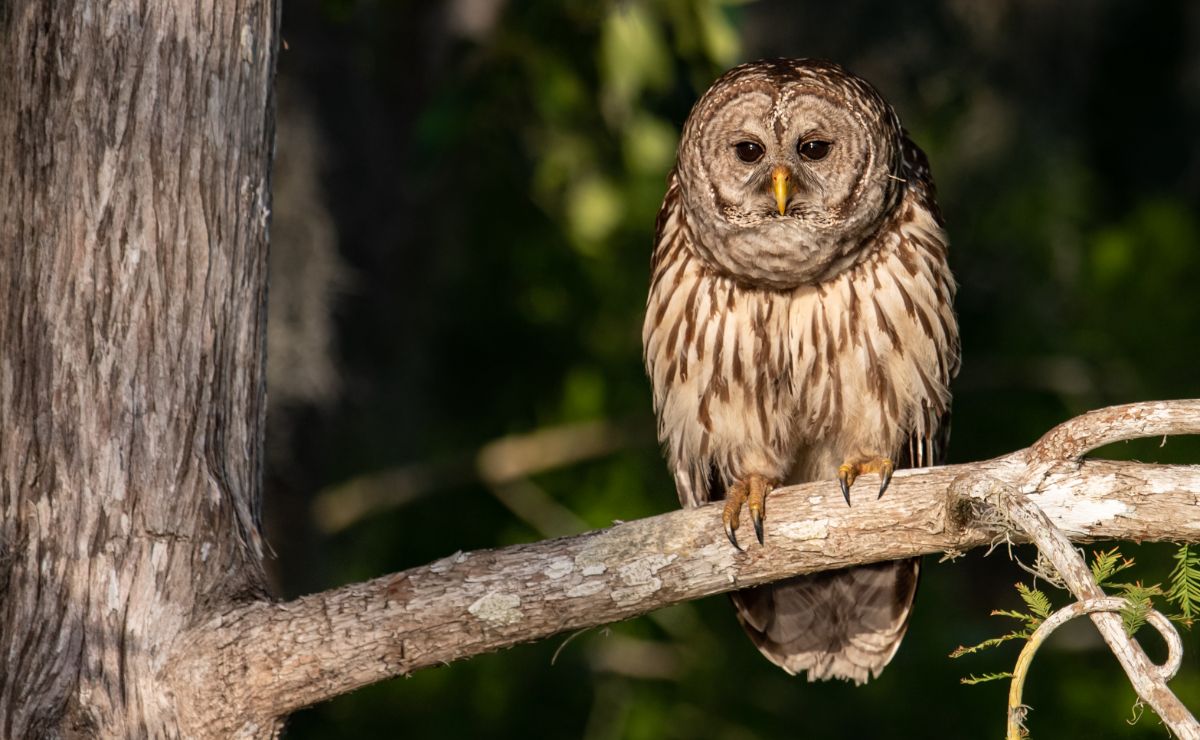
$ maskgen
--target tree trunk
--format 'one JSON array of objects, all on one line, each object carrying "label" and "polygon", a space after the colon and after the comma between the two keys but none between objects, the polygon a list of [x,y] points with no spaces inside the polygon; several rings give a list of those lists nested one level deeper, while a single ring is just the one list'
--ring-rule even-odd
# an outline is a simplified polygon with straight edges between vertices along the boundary
[{"label": "tree trunk", "polygon": [[175,707],[187,700],[163,670],[187,628],[219,608],[265,595],[259,510],[265,399],[263,379],[269,171],[273,134],[271,111],[278,12],[275,0],[199,0],[195,2],[98,3],[7,0],[0,4],[0,607],[0,734],[7,738],[93,736],[188,736]]}]

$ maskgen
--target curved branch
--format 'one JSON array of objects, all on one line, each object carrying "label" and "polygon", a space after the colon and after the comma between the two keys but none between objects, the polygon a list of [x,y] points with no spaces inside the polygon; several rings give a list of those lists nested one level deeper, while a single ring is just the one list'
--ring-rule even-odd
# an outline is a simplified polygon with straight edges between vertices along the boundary
[{"label": "curved branch", "polygon": [[[1010,687],[1008,707],[1007,740],[1018,740],[1024,736],[1023,723],[1027,708],[1022,703],[1023,685],[1033,658],[1040,645],[1059,627],[1077,617],[1103,612],[1118,613],[1128,605],[1128,601],[1120,597],[1106,597],[1075,602],[1055,612],[1044,620],[1032,634],[1020,653],[1014,668]],[[1179,633],[1167,617],[1155,610],[1147,612],[1147,620],[1160,634],[1168,646],[1168,656],[1163,664],[1155,667],[1159,676],[1164,682],[1172,679],[1177,673],[1182,664],[1183,644]]]},{"label": "curved branch", "polygon": [[[862,494],[847,508],[834,481],[816,482],[772,492],[765,546],[738,552],[724,539],[717,505],[677,511],[571,537],[455,555],[421,567],[282,603],[257,602],[228,611],[193,630],[168,669],[173,686],[190,697],[198,735],[235,735],[245,717],[273,718],[376,681],[560,633],[628,619],[665,606],[801,574],[932,553],[957,553],[990,543],[997,533],[992,486],[975,485],[979,480],[996,481],[1024,493],[1073,541],[1108,539],[1200,541],[1200,522],[1193,516],[1200,499],[1200,466],[1167,466],[1102,460],[1035,462],[1027,449],[1004,457],[971,464],[897,472],[884,499]],[[197,687],[245,686],[244,694],[199,694]],[[1081,425],[1068,438],[1098,439],[1104,431]]]},{"label": "curved branch", "polygon": [[1107,444],[1141,438],[1176,435],[1200,434],[1200,399],[1137,403],[1109,407],[1089,412],[1057,426],[1041,438],[1030,448],[1033,458],[1040,461],[1075,460]]},{"label": "curved branch", "polygon": [[[1067,588],[1081,601],[1090,601],[1107,597],[1079,552],[1067,537],[1033,501],[1035,497],[1023,495],[1010,485],[997,480],[975,479],[968,484],[977,498],[981,494],[989,503],[994,502],[1002,514],[1034,542],[1042,556],[1051,563]],[[1136,641],[1126,633],[1120,616],[1109,612],[1096,612],[1090,617],[1121,664],[1139,697],[1153,708],[1177,737],[1193,740],[1200,740],[1200,724],[1167,686],[1166,681]]]}]

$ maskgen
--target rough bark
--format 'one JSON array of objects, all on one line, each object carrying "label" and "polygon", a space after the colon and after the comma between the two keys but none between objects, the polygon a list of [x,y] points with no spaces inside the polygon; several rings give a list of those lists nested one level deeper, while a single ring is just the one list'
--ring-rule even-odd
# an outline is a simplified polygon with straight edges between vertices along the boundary
[{"label": "rough bark", "polygon": [[0,3],[0,415],[0,735],[15,738],[71,736],[178,736],[176,701],[162,676],[180,634],[212,608],[264,594],[258,515],[264,416],[264,298],[272,120],[270,116],[278,8],[274,0],[112,3],[11,1]]}]

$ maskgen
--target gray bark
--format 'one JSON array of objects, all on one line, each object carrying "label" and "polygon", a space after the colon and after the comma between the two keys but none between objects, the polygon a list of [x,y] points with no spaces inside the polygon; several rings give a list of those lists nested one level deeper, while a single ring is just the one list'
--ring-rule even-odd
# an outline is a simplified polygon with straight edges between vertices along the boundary
[{"label": "gray bark", "polygon": [[265,399],[263,380],[265,277],[272,121],[270,117],[278,9],[274,0],[210,0],[137,4],[11,0],[0,5],[0,436],[0,733],[10,737],[185,735],[163,672],[183,632],[218,606],[264,595],[258,515]]}]

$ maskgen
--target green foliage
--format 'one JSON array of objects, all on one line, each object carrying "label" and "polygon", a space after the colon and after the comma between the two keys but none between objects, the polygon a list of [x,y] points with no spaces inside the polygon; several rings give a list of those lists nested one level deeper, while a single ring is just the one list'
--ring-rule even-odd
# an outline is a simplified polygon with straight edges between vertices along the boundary
[{"label": "green foliage", "polygon": [[[1135,566],[1135,559],[1123,557],[1118,547],[1093,552],[1090,567],[1097,584],[1115,590],[1126,603],[1120,612],[1125,632],[1132,636],[1146,624],[1150,612],[1164,607],[1155,600],[1164,600],[1180,609],[1179,613],[1166,615],[1190,627],[1200,597],[1200,557],[1185,543],[1174,554],[1175,566],[1170,575],[1171,586],[1165,592],[1159,584],[1147,585],[1140,581],[1113,584],[1112,577]],[[1015,586],[1026,610],[993,610],[992,616],[1002,616],[1021,621],[1021,627],[997,637],[990,638],[968,647],[959,647],[950,654],[950,658],[958,658],[996,647],[1011,641],[1028,641],[1054,610],[1049,598],[1041,589],[1018,582]],[[964,684],[971,685],[1012,677],[1012,673],[993,672],[977,676],[973,674],[959,680]]]},{"label": "green foliage", "polygon": [[[972,646],[960,646],[950,653],[950,658],[957,658],[982,651],[1002,644],[1011,640],[1026,639],[1033,633],[1022,629],[1011,631],[1003,635],[985,640]],[[1024,615],[1013,612],[992,611],[992,616],[1009,616],[1023,619]],[[964,679],[964,683],[969,682]]]},{"label": "green foliage", "polygon": [[1004,680],[1011,679],[1014,675],[1010,672],[995,672],[991,673],[986,673],[979,675],[972,674],[960,680],[963,685],[974,685],[999,680]]},{"label": "green foliage", "polygon": [[1114,547],[1107,551],[1094,551],[1091,566],[1092,575],[1098,585],[1103,586],[1116,574],[1133,566],[1134,560],[1122,557],[1118,548]]},{"label": "green foliage", "polygon": [[1176,619],[1190,629],[1195,619],[1200,613],[1200,553],[1192,546],[1182,543],[1174,556],[1175,564],[1169,578],[1170,585],[1166,593],[1167,600],[1179,610]]},{"label": "green foliage", "polygon": [[1126,605],[1120,612],[1125,630],[1128,635],[1133,636],[1146,622],[1148,613],[1154,609],[1154,598],[1163,595],[1163,590],[1156,584],[1147,587],[1139,581],[1134,583],[1117,584],[1121,597],[1125,599]]},{"label": "green foliage", "polygon": [[1033,620],[1030,625],[1035,628],[1050,615],[1052,609],[1050,601],[1044,592],[1034,587],[1027,586],[1022,583],[1017,583],[1016,587],[1023,601],[1029,610]]},{"label": "green foliage", "polygon": [[[960,646],[950,654],[950,658],[958,658],[986,650],[1014,640],[1028,640],[1036,630],[1052,611],[1052,606],[1048,596],[1039,589],[1017,582],[1015,588],[1028,611],[1004,610],[992,610],[992,616],[1003,616],[1020,621],[1022,626],[1000,636],[988,639],[968,647]],[[978,677],[973,675],[961,679],[961,683],[971,685],[1006,677],[1011,677],[1011,673],[987,673]]]}]

